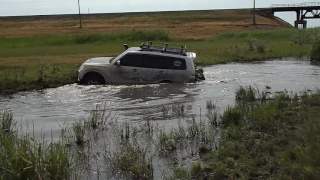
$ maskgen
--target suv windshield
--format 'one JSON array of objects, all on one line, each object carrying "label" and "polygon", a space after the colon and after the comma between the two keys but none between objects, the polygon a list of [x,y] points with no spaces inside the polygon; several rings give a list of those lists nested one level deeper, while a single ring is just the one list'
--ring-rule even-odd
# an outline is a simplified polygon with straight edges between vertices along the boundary
[{"label": "suv windshield", "polygon": [[127,49],[125,50],[116,56],[110,59],[109,61],[110,65],[113,61],[115,59],[127,51],[129,49]]},{"label": "suv windshield", "polygon": [[114,57],[110,59],[109,61],[110,65],[112,62],[115,58],[116,57]]}]

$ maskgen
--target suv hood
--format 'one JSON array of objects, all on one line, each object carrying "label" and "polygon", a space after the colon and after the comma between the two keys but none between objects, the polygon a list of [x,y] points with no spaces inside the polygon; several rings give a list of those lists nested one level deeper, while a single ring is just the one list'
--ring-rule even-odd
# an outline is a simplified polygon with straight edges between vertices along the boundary
[{"label": "suv hood", "polygon": [[91,58],[85,61],[84,63],[87,64],[110,64],[109,61],[114,57],[93,57],[95,58]]}]

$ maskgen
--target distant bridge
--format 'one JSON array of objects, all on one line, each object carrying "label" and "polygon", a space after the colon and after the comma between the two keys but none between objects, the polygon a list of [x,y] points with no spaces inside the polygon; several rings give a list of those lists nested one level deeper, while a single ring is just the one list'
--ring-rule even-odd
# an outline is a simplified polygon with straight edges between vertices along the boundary
[{"label": "distant bridge", "polygon": [[320,19],[320,2],[303,2],[305,3],[293,4],[273,4],[272,3],[271,8],[268,9],[272,11],[273,16],[275,12],[296,12],[297,17],[296,15],[295,27],[297,28],[300,26],[298,25],[303,25],[303,29],[307,27],[307,21],[304,19]]},{"label": "distant bridge", "polygon": [[320,2],[306,2],[302,3],[288,4],[272,4],[271,7],[274,8],[284,8],[299,7],[311,7],[320,6]]}]

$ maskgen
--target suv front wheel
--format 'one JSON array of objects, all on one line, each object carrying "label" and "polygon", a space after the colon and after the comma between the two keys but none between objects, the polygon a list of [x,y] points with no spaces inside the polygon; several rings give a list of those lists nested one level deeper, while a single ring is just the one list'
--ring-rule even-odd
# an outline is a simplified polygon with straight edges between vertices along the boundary
[{"label": "suv front wheel", "polygon": [[92,85],[103,84],[105,83],[104,79],[99,73],[95,73],[91,72],[93,73],[89,73],[85,75],[82,81],[82,84]]}]

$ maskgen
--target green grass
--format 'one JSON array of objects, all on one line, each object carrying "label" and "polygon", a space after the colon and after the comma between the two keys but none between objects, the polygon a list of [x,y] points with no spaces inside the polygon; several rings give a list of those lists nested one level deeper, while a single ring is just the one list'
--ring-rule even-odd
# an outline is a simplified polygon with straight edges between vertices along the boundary
[{"label": "green grass", "polygon": [[12,113],[8,111],[0,112],[0,124],[2,124],[0,131],[0,179],[40,179],[69,179],[72,174],[72,161],[70,161],[66,147],[58,142],[54,143],[40,142],[29,136],[20,134],[16,131]]},{"label": "green grass", "polygon": [[145,31],[132,29],[134,30],[112,33],[100,33],[80,34],[82,35],[77,34],[73,35],[74,34],[68,35],[54,35],[54,34],[34,36],[18,37],[0,37],[0,41],[1,43],[0,47],[26,47],[30,46],[57,45],[82,44],[87,44],[100,42],[101,43],[106,43],[106,42],[123,40],[132,41],[157,40],[164,41],[168,41],[170,36],[162,30],[149,30]]},{"label": "green grass", "polygon": [[128,174],[131,180],[132,179],[153,179],[153,168],[152,164],[151,159],[149,161],[148,154],[148,150],[141,147],[137,144],[133,144],[126,142],[124,143],[126,144],[121,145],[120,150],[107,156],[105,156],[106,160],[110,163],[111,167],[111,171],[116,172],[122,172]]},{"label": "green grass", "polygon": [[320,61],[320,36],[314,43],[312,47],[311,55],[311,59],[315,61]]},{"label": "green grass", "polygon": [[76,75],[77,65],[64,64],[60,66],[60,70],[54,73],[53,65],[42,71],[39,67],[41,66],[21,67],[7,67],[0,71],[1,78],[0,81],[0,94],[5,93],[13,93],[19,91],[39,89],[55,87],[61,86],[67,84],[75,83],[77,79]]},{"label": "green grass", "polygon": [[[53,35],[39,36],[17,37],[0,37],[0,93],[2,94],[25,90],[40,89],[48,87],[55,87],[76,82],[75,74],[78,64],[91,57],[100,56],[114,56],[123,51],[123,44],[126,43],[130,46],[138,46],[144,41],[153,40],[161,42],[167,42],[175,44],[186,44],[189,51],[197,52],[197,57],[195,61],[197,65],[204,66],[230,62],[251,62],[255,60],[263,60],[281,57],[294,57],[309,56],[312,49],[312,47],[320,33],[320,28],[315,28],[300,30],[288,28],[289,29],[234,32],[230,32],[217,34],[213,34],[211,38],[203,40],[173,39],[169,37],[167,33],[161,30],[141,31],[143,30],[132,30],[110,34],[102,33],[75,35]],[[43,73],[43,78],[39,77],[41,63],[48,64],[47,71]],[[54,65],[60,66],[60,71],[51,74]]]},{"label": "green grass", "polygon": [[74,122],[72,127],[75,137],[75,141],[78,146],[83,146],[85,143],[85,129],[83,121],[79,120],[81,121],[75,122]]},{"label": "green grass", "polygon": [[294,39],[304,41],[305,43],[309,43],[315,39],[320,33],[320,28],[299,29],[289,28],[284,28],[286,29],[270,30],[264,30],[250,31],[234,32],[230,32],[220,33],[212,36],[212,37],[208,39],[213,41],[217,40],[226,39],[234,39],[234,38],[238,39],[257,38],[261,40],[292,40],[294,43]]},{"label": "green grass", "polygon": [[319,152],[320,144],[320,133],[319,129],[320,125],[320,91],[311,93],[303,92],[299,97],[295,94],[288,94],[284,92],[275,96],[267,101],[256,101],[252,105],[252,100],[248,99],[246,103],[230,107],[223,113],[221,121],[225,128],[222,134],[217,151],[208,153],[203,160],[205,165],[204,167],[197,165],[197,169],[196,179],[318,179],[320,172],[320,156]]}]

